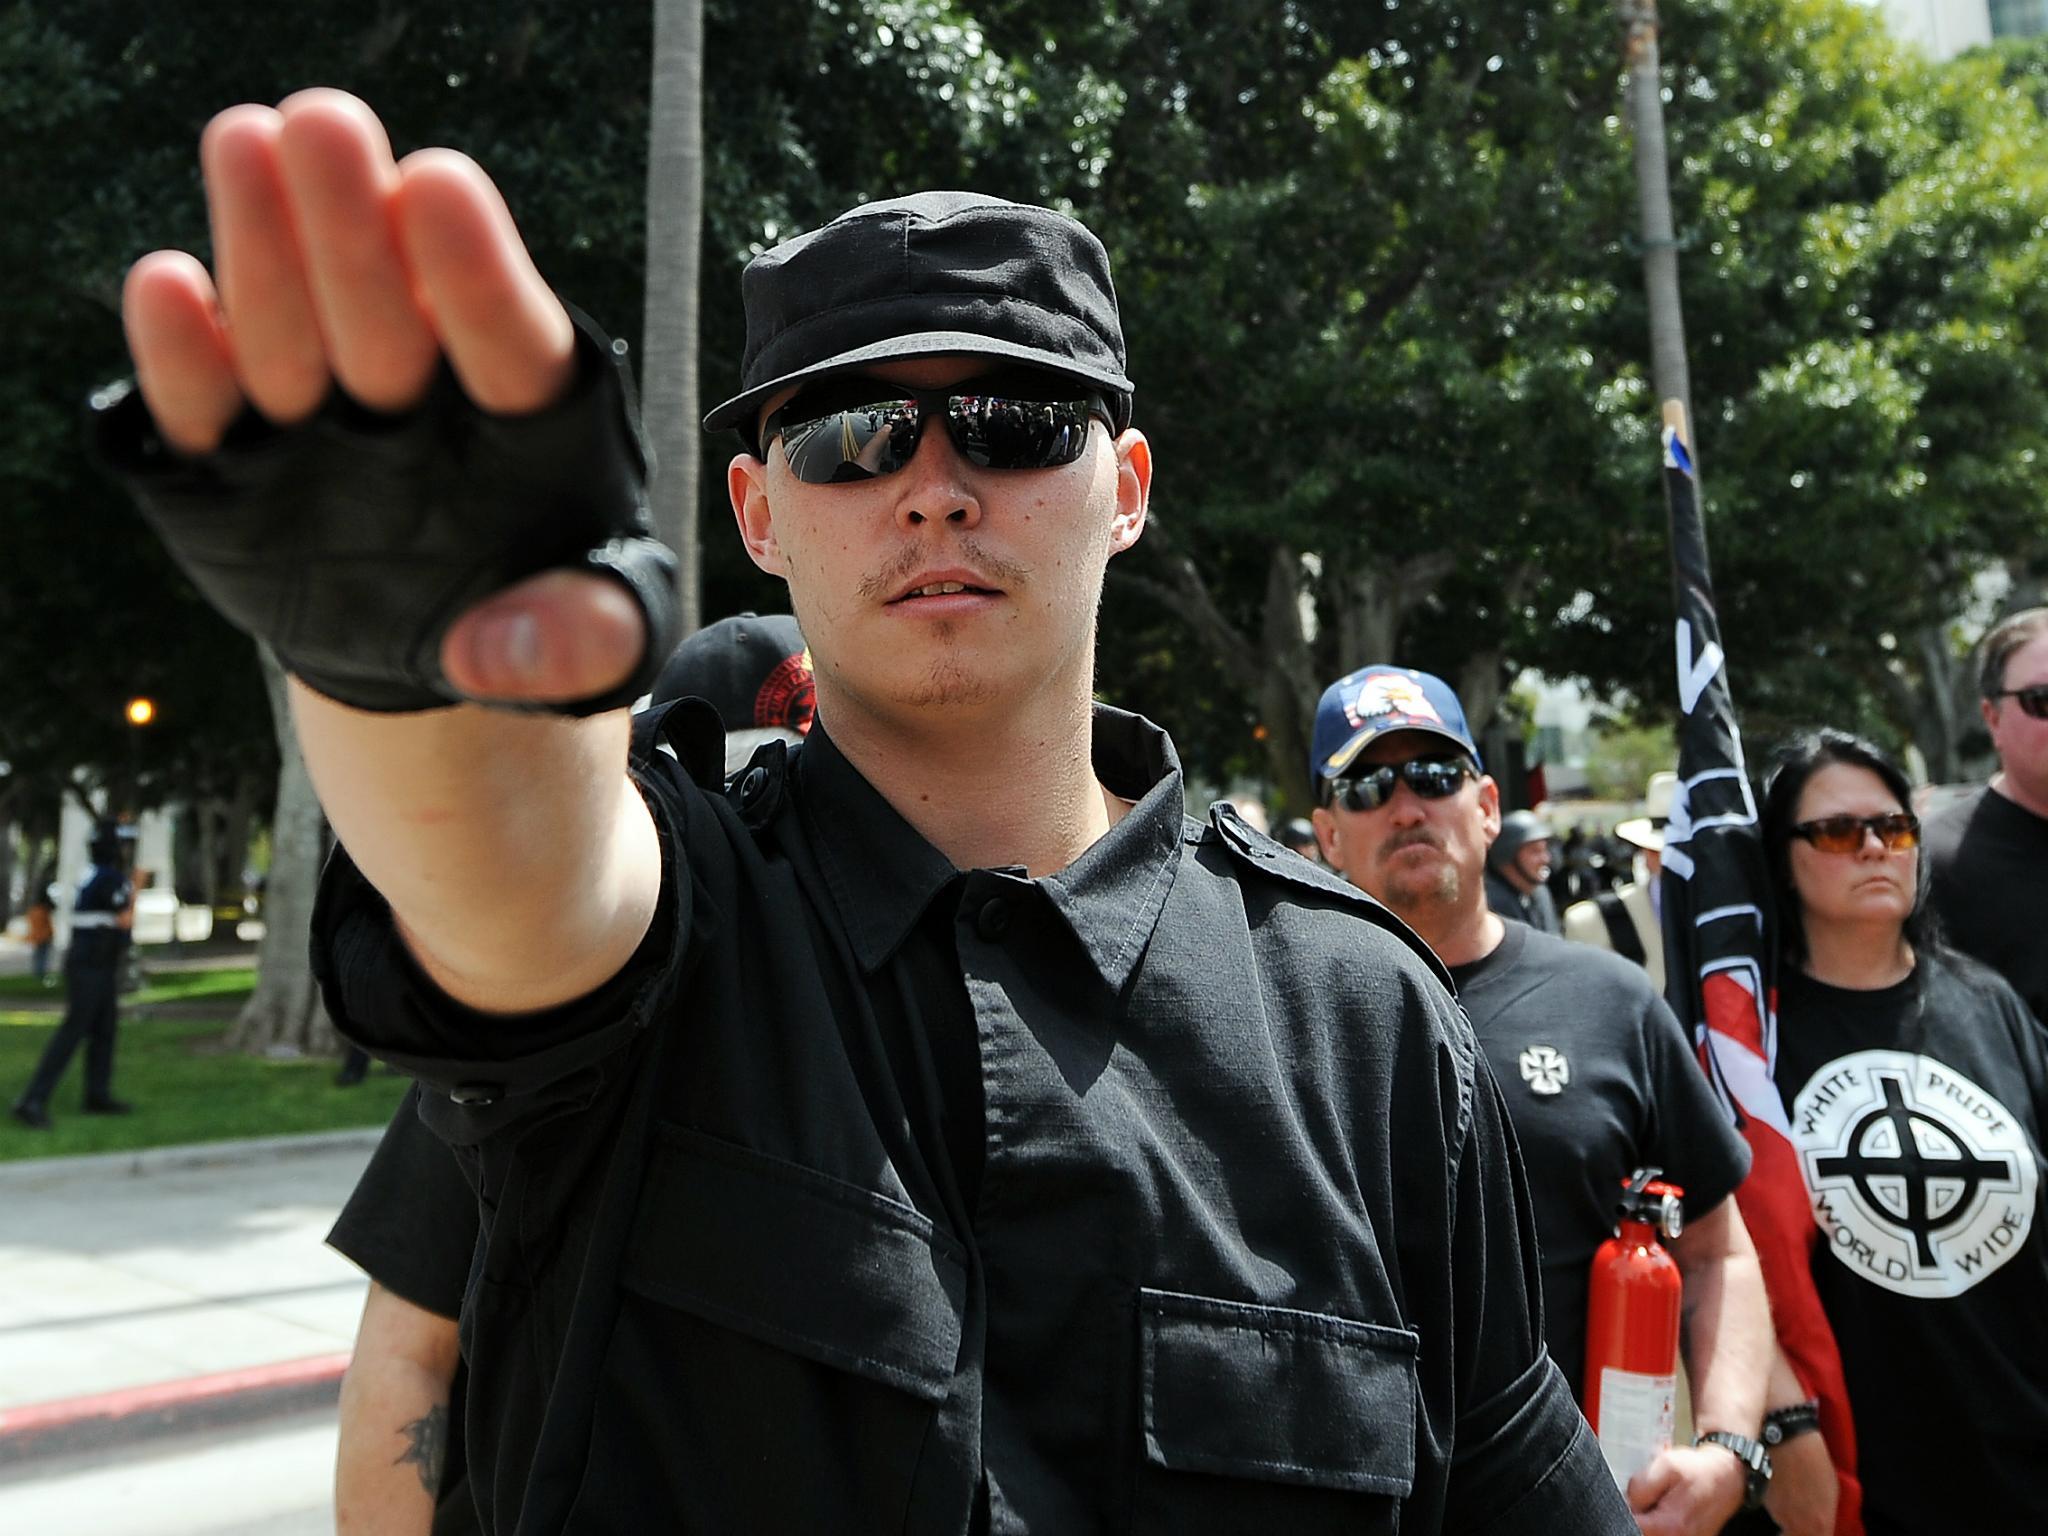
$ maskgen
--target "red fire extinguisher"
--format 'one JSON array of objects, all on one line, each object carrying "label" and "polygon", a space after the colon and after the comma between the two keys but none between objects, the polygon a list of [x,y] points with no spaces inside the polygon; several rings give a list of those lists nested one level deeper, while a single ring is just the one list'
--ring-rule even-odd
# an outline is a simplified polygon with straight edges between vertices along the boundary
[{"label": "red fire extinguisher", "polygon": [[1625,1489],[1630,1478],[1673,1441],[1682,1290],[1679,1266],[1662,1243],[1677,1239],[1683,1224],[1682,1189],[1659,1179],[1660,1168],[1637,1169],[1625,1182],[1615,1234],[1597,1250],[1591,1266],[1583,1407],[1618,1485]]}]

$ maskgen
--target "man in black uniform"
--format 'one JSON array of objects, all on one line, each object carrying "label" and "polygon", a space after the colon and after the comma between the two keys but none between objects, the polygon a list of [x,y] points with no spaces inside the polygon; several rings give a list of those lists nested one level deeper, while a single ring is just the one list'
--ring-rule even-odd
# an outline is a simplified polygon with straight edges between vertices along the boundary
[{"label": "man in black uniform", "polygon": [[[1103,569],[1143,531],[1150,480],[1103,248],[1079,223],[1047,211],[948,192],[865,206],[749,266],[744,390],[709,417],[747,443],[727,473],[742,542],[789,590],[816,667],[817,717],[801,753],[771,744],[723,793],[716,722],[686,704],[627,721],[666,610],[665,561],[647,545],[614,351],[541,286],[489,181],[445,150],[393,164],[377,121],[354,99],[318,91],[216,119],[203,142],[223,286],[175,252],[144,258],[126,292],[141,398],[103,395],[102,440],[179,558],[237,621],[270,633],[289,666],[297,731],[341,844],[314,925],[330,1010],[345,1032],[423,1079],[423,1113],[473,1170],[485,1226],[466,1326],[470,1475],[487,1531],[1292,1531],[1626,1532],[1629,1518],[1540,1338],[1535,1240],[1500,1097],[1430,955],[1374,902],[1221,816],[1190,824],[1171,743],[1144,720],[1090,706]],[[408,554],[367,575],[366,527]],[[401,612],[365,623],[363,593]],[[345,556],[351,605],[327,581]]]},{"label": "man in black uniform", "polygon": [[2000,972],[2024,998],[2038,1019],[2048,1018],[2048,829],[2048,606],[2009,615],[1988,632],[1980,646],[1979,676],[1982,714],[2001,765],[1989,784],[1930,820],[1926,833],[1933,897],[1946,936],[1959,948]]},{"label": "man in black uniform", "polygon": [[66,1006],[64,1016],[11,1112],[16,1121],[32,1129],[50,1129],[49,1100],[81,1041],[86,1049],[83,1112],[90,1114],[125,1114],[132,1106],[112,1096],[121,968],[132,923],[133,890],[118,829],[105,823],[95,830],[90,846],[91,864],[79,890],[70,918],[70,937],[64,963]]},{"label": "man in black uniform", "polygon": [[1620,1187],[1634,1169],[1655,1165],[1685,1190],[1687,1222],[1672,1247],[1685,1287],[1683,1343],[1698,1430],[1738,1442],[1665,1450],[1630,1478],[1627,1494],[1648,1529],[1716,1533],[1749,1494],[1744,1463],[1759,1432],[1772,1339],[1760,1269],[1732,1193],[1748,1169],[1749,1149],[1721,1112],[1676,1020],[1638,966],[1503,919],[1487,906],[1482,882],[1486,853],[1500,823],[1498,788],[1484,772],[1459,699],[1440,679],[1412,670],[1369,666],[1333,684],[1319,703],[1310,766],[1323,805],[1313,814],[1329,864],[1405,918],[1450,966],[1467,1013],[1503,1090],[1530,1173],[1543,1259],[1545,1333],[1553,1357],[1583,1398],[1589,1275],[1594,1252],[1613,1230]]}]

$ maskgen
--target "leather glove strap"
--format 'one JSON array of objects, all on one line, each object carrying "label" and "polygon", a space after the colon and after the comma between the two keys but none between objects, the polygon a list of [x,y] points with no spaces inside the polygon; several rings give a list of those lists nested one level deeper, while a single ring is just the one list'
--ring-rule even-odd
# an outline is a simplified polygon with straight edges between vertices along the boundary
[{"label": "leather glove strap", "polygon": [[197,587],[232,624],[273,646],[286,668],[315,690],[356,708],[384,712],[428,710],[464,701],[439,667],[440,642],[452,623],[481,600],[525,577],[556,567],[595,571],[625,585],[646,618],[647,642],[633,674],[606,694],[566,704],[502,706],[578,716],[626,706],[647,690],[676,639],[675,556],[651,536],[646,493],[650,458],[640,433],[625,350],[575,310],[575,377],[565,397],[543,411],[520,417],[493,416],[472,405],[445,363],[419,407],[395,416],[368,411],[337,389],[311,418],[282,429],[246,410],[214,454],[182,457],[161,438],[132,380],[94,392],[91,409],[94,446]]}]

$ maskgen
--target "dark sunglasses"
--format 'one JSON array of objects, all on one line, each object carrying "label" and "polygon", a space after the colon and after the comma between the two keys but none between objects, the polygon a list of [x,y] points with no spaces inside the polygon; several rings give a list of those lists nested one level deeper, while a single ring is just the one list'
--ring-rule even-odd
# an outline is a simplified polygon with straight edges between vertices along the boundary
[{"label": "dark sunglasses", "polygon": [[1041,470],[1075,463],[1086,447],[1091,416],[1114,426],[1107,404],[1097,396],[1072,394],[1075,385],[1054,375],[1012,371],[968,381],[972,389],[920,390],[867,378],[836,379],[803,391],[770,415],[762,431],[762,454],[779,434],[789,466],[799,480],[815,485],[856,483],[895,473],[911,462],[930,418],[940,418],[957,450],[974,466],[998,470]]},{"label": "dark sunglasses", "polygon": [[1392,798],[1397,782],[1405,782],[1420,798],[1441,799],[1454,795],[1473,770],[1464,758],[1414,758],[1397,764],[1382,764],[1328,782],[1325,805],[1336,804],[1353,813],[1375,810]]},{"label": "dark sunglasses", "polygon": [[2048,720],[2048,684],[2038,684],[2016,689],[2002,690],[1986,695],[1993,700],[2010,697],[2016,700],[2020,709],[2033,719]]},{"label": "dark sunglasses", "polygon": [[1918,847],[1920,834],[1920,819],[1909,813],[1900,812],[1864,817],[1837,815],[1797,824],[1792,829],[1793,833],[1809,842],[1817,851],[1830,854],[1852,854],[1861,851],[1867,833],[1875,834],[1886,850],[1897,852]]}]

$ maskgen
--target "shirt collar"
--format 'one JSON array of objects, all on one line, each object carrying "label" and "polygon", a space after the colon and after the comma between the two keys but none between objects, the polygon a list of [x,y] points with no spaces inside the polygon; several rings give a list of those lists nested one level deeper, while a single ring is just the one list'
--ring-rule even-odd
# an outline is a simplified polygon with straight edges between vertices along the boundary
[{"label": "shirt collar", "polygon": [[[1137,803],[1069,868],[1037,881],[1112,989],[1121,990],[1154,930],[1176,870],[1184,823],[1182,774],[1167,734],[1141,717],[1097,704],[1093,718],[1092,761],[1096,775],[1111,791]],[[959,873],[946,857],[924,840],[839,751],[819,718],[797,756],[801,811],[838,918],[863,969],[875,971],[900,947],[932,901]]]},{"label": "shirt collar", "polygon": [[948,859],[928,843],[835,747],[821,717],[816,717],[795,760],[801,788],[798,802],[839,920],[864,971],[874,972],[902,943],[935,896],[958,873]]},{"label": "shirt collar", "polygon": [[1186,819],[1182,774],[1177,755],[1166,732],[1142,717],[1098,704],[1093,714],[1092,761],[1097,778],[1112,792],[1135,802],[1120,821],[1068,868],[1039,881],[1111,990],[1121,991],[1150,939],[1178,869]]}]

